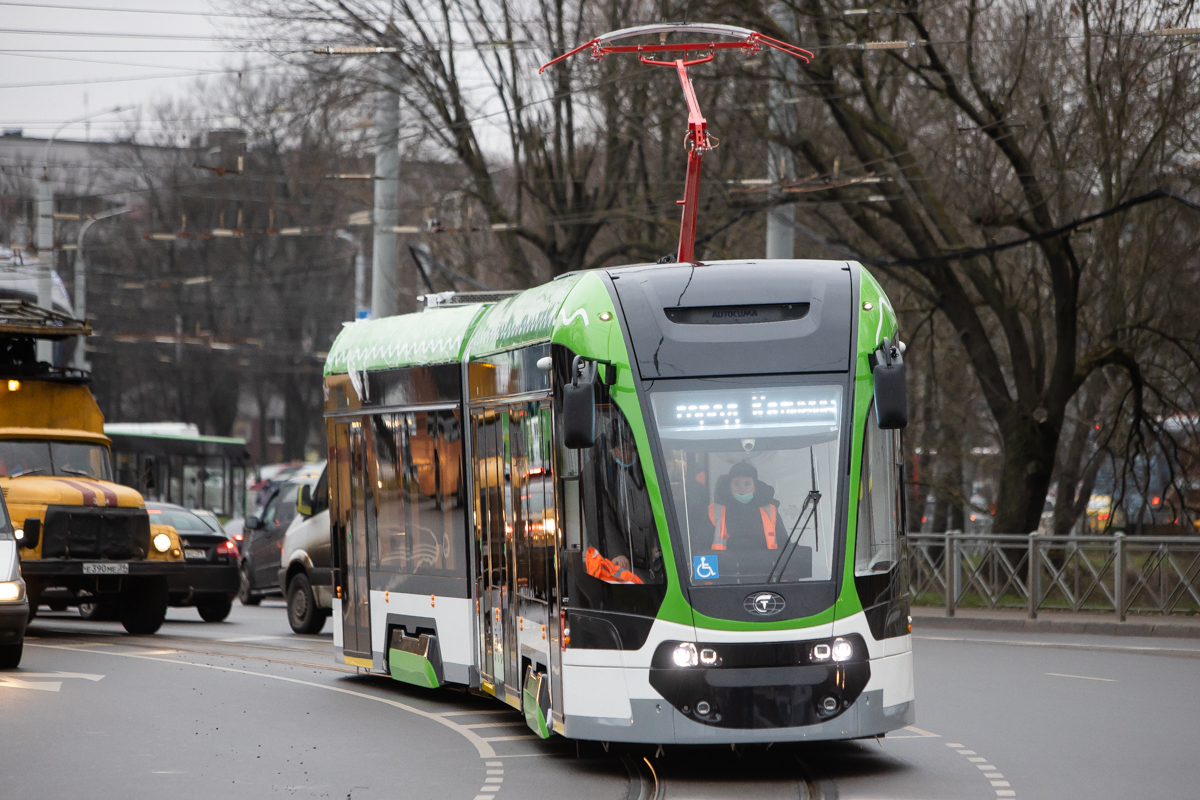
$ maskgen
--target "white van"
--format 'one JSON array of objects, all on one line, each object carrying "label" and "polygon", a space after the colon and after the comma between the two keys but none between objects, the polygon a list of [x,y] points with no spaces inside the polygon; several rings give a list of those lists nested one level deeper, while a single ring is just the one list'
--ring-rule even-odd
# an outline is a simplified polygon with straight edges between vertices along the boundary
[{"label": "white van", "polygon": [[333,586],[330,539],[330,523],[327,470],[323,469],[315,486],[305,483],[301,485],[296,501],[296,513],[287,530],[282,544],[279,583],[287,602],[289,623],[294,632],[312,634],[319,633],[332,611]]}]

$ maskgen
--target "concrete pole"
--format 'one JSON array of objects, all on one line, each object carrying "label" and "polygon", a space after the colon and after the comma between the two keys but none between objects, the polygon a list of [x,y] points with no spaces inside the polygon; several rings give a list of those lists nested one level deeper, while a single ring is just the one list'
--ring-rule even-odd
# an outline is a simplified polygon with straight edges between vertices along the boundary
[{"label": "concrete pole", "polygon": [[373,220],[374,228],[371,299],[371,314],[374,319],[399,314],[401,286],[397,235],[393,230],[399,223],[399,174],[400,162],[398,146],[399,131],[399,94],[391,87],[394,79],[384,68],[379,73],[382,83],[389,88],[381,89],[376,96],[375,126],[377,139],[375,159],[375,190]]},{"label": "concrete pole", "polygon": [[[37,272],[37,305],[44,309],[53,310],[53,288],[52,271],[55,265],[54,239],[54,186],[49,178],[48,171],[44,171],[37,187],[37,220],[35,245],[38,251],[39,265]],[[42,362],[51,363],[53,356],[53,342],[45,340],[37,340],[37,359]]]},{"label": "concrete pole", "polygon": [[[766,259],[790,259],[794,257],[794,246],[795,206],[791,204],[771,206],[768,211],[766,241]],[[795,105],[783,101],[793,99],[788,97],[782,81],[772,80],[769,91],[768,114],[769,124],[772,135],[789,136],[794,130]],[[768,141],[767,172],[769,180],[774,184],[794,180],[795,174],[792,155],[788,149],[773,141]],[[791,67],[792,58],[772,53],[779,68],[784,69]],[[784,198],[785,193],[774,187],[767,196],[774,202]]]}]

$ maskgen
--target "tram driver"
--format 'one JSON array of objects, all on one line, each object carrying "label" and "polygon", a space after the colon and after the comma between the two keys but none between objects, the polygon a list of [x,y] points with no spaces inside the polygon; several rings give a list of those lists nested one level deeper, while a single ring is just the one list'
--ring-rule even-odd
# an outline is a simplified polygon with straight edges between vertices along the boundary
[{"label": "tram driver", "polygon": [[718,480],[713,503],[709,505],[708,514],[714,529],[711,550],[733,553],[749,553],[778,549],[776,534],[779,501],[775,497],[775,488],[759,480],[756,468],[746,460],[733,465],[727,474]]}]

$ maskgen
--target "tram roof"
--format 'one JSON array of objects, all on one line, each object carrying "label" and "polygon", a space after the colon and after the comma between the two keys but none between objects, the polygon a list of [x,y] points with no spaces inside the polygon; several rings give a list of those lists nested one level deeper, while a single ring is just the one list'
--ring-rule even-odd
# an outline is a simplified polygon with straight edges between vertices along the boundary
[{"label": "tram roof", "polygon": [[583,275],[574,273],[521,292],[494,304],[477,304],[426,309],[420,312],[352,323],[346,326],[334,341],[325,362],[324,375],[345,374],[350,369],[368,371],[459,362],[467,348],[471,356],[484,355],[549,339],[561,304]]},{"label": "tram roof", "polygon": [[411,366],[422,366],[459,361],[468,338],[485,305],[469,305],[430,309],[420,312],[348,324],[336,338],[325,361],[324,375],[346,373],[350,369],[371,371]]}]

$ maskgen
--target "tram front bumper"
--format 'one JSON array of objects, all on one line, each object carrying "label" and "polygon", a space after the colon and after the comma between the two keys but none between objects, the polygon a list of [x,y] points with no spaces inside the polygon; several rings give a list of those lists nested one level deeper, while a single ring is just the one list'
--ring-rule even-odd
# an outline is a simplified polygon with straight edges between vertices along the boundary
[{"label": "tram front bumper", "polygon": [[[870,660],[860,639],[856,640],[854,658],[835,664],[796,663],[791,652],[797,646],[807,650],[813,642],[768,647],[766,660],[760,645],[755,652],[726,644],[720,649],[730,655],[723,668],[686,667],[672,668],[657,657],[650,669],[584,668],[563,669],[570,696],[571,677],[584,677],[607,697],[619,684],[597,673],[624,673],[630,694],[616,703],[567,702],[564,733],[571,738],[651,743],[700,744],[758,743],[842,739],[877,736],[912,724],[915,720],[912,686],[912,651]],[[611,710],[623,716],[593,717],[584,714]],[[666,651],[676,646],[670,642],[659,646]],[[748,660],[758,661],[758,666],[746,666]]]}]

